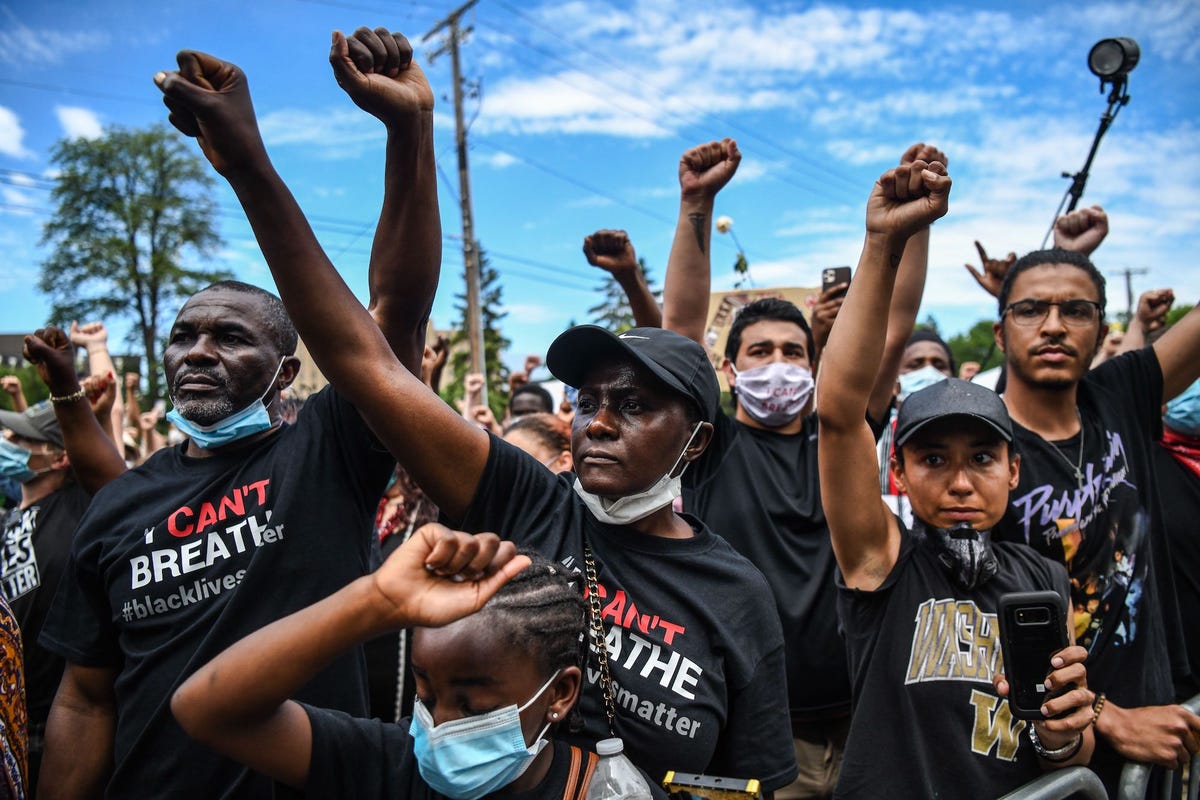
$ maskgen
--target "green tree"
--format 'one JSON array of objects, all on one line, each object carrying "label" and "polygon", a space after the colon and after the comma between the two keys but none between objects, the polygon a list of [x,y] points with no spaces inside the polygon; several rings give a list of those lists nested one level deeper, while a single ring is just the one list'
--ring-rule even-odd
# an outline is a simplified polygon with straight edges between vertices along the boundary
[{"label": "green tree", "polygon": [[214,181],[205,162],[163,125],[141,130],[108,127],[99,139],[62,139],[55,145],[50,159],[61,170],[52,193],[55,209],[43,232],[42,242],[54,248],[42,266],[40,289],[51,297],[53,319],[63,324],[72,320],[127,318],[132,322],[130,337],[144,353],[150,397],[160,397],[160,322],[186,297],[210,283],[230,276],[227,271],[199,269],[191,261],[210,257],[221,244],[214,222],[216,206],[211,194]]},{"label": "green tree", "polygon": [[[502,311],[502,288],[497,270],[491,266],[485,250],[477,243],[480,261],[480,303],[484,337],[484,354],[488,404],[497,419],[502,419],[507,405],[507,395],[501,388],[506,384],[509,372],[501,359],[502,352],[512,343],[501,332],[499,324],[508,313]],[[442,397],[453,405],[464,398],[464,383],[466,375],[471,372],[466,297],[465,292],[456,294],[456,309],[459,313],[459,323],[451,338],[450,366],[453,379],[442,391]]]},{"label": "green tree", "polygon": [[[598,289],[604,299],[586,311],[591,317],[591,323],[619,334],[637,326],[625,291],[611,274],[607,274]],[[646,282],[656,298],[661,298],[661,291],[654,289],[650,273],[643,258],[638,257],[638,265]]]},{"label": "green tree", "polygon": [[1183,304],[1185,305],[1176,306],[1170,309],[1166,316],[1166,325],[1170,326],[1176,323],[1192,310],[1194,304]]},{"label": "green tree", "polygon": [[994,344],[993,320],[985,319],[977,322],[966,332],[954,335],[947,342],[956,363],[960,365],[967,361],[975,361],[981,364],[981,370],[997,366],[1002,362],[1003,354]]}]

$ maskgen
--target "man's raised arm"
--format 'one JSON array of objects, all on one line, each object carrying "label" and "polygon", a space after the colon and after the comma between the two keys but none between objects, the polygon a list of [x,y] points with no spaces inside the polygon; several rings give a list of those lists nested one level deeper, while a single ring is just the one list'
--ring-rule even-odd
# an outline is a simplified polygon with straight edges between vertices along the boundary
[{"label": "man's raised arm", "polygon": [[635,323],[637,327],[662,327],[662,313],[646,281],[632,244],[626,232],[622,230],[605,230],[598,231],[584,238],[583,251],[588,263],[609,273],[625,292]]},{"label": "man's raised arm", "polygon": [[414,63],[412,47],[404,36],[379,28],[360,27],[348,38],[335,30],[329,57],[338,84],[360,108],[378,118],[387,128],[384,200],[371,252],[369,272],[369,310],[400,361],[411,371],[419,376],[427,322],[438,282],[442,248],[433,139],[433,94],[419,66]]},{"label": "man's raised arm", "polygon": [[887,315],[908,237],[946,213],[950,182],[941,163],[927,164],[919,160],[888,171],[878,180],[867,204],[866,236],[859,265],[827,344],[817,388],[817,411],[820,422],[819,470],[823,504],[838,565],[847,587],[874,591],[888,575],[898,559],[900,539],[895,517],[887,513],[880,497],[874,439],[865,417],[887,333]]},{"label": "man's raised arm", "polygon": [[237,66],[196,51],[183,51],[178,54],[179,71],[157,73],[155,79],[171,112],[171,123],[197,141],[216,171],[227,179],[241,203],[292,320],[324,375],[359,411],[375,433],[429,495],[452,518],[464,513],[482,474],[489,447],[488,436],[460,418],[399,361],[371,315],[362,307],[328,260],[296,202],[268,159],[257,125],[245,75]]},{"label": "man's raised arm", "polygon": [[712,142],[692,148],[682,155],[679,166],[679,178],[681,193],[678,222],[669,256],[663,292],[662,326],[703,344],[711,282],[711,257],[710,252],[713,209],[716,195],[734,175],[742,158],[735,141],[727,138],[720,142]]}]

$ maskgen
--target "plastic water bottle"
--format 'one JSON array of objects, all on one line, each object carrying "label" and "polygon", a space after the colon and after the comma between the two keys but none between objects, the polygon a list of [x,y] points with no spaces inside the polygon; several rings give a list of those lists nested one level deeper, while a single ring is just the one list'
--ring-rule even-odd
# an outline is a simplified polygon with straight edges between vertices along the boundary
[{"label": "plastic water bottle", "polygon": [[587,793],[587,800],[651,800],[652,796],[644,775],[623,754],[623,741],[619,738],[611,738],[597,742],[595,749],[600,758],[591,778]]}]

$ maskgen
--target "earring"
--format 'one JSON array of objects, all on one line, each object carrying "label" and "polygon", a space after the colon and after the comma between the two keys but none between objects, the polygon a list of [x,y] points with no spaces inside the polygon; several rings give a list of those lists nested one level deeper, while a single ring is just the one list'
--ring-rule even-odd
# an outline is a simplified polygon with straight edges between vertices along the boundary
[{"label": "earring", "polygon": [[552,712],[550,716],[552,720],[556,720],[560,717],[559,716],[558,712]]}]

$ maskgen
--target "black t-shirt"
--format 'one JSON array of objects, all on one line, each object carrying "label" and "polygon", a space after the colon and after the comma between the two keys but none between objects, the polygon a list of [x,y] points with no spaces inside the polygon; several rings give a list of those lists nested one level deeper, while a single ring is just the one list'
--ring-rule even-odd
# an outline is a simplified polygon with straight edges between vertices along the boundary
[{"label": "black t-shirt", "polygon": [[795,713],[816,718],[845,714],[850,708],[850,686],[844,643],[837,629],[834,580],[835,560],[821,501],[818,473],[817,415],[808,415],[800,432],[790,436],[749,427],[722,413],[717,415],[713,440],[702,456],[688,467],[683,476],[683,509],[698,517],[760,569],[770,584],[785,634],[789,707]]},{"label": "black t-shirt", "polygon": [[[367,572],[376,504],[395,462],[375,440],[355,409],[329,388],[308,399],[297,420],[262,441],[200,459],[184,456],[181,446],[164,450],[99,491],[79,527],[65,576],[42,633],[42,643],[77,665],[119,668],[115,686],[117,717],[113,771],[107,797],[269,797],[269,781],[193,742],[177,724],[168,707],[172,693],[186,677],[243,636],[323,598]],[[357,714],[367,712],[365,669],[360,649],[341,656],[296,695],[300,700]]]},{"label": "black t-shirt", "polygon": [[[525,452],[493,437],[486,469],[462,526],[467,531],[493,531],[582,573],[584,536],[595,554],[611,672],[616,688],[616,735],[624,740],[626,755],[657,782],[668,770],[758,779],[768,791],[792,781],[796,770],[786,705],[782,634],[767,584],[758,570],[700,522],[685,516],[696,534],[690,539],[667,539],[640,533],[635,526],[612,526],[596,520],[573,490],[574,475],[555,476]],[[576,742],[587,746],[609,735],[594,657],[587,667],[580,706],[586,726]]]},{"label": "black t-shirt", "polygon": [[1077,642],[1088,649],[1088,688],[1104,692],[1123,708],[1171,702],[1173,696],[1171,662],[1164,625],[1163,585],[1155,567],[1158,499],[1153,486],[1149,449],[1161,435],[1162,373],[1152,347],[1112,358],[1088,374],[1078,386],[1078,406],[1082,422],[1084,487],[1080,488],[1073,471],[1080,455],[1080,435],[1053,444],[1014,422],[1016,451],[1021,455],[1020,483],[1010,496],[1010,508],[994,533],[999,540],[1027,543],[1043,555],[1066,565],[1070,576]]},{"label": "black t-shirt", "polygon": [[999,596],[1010,591],[1056,590],[1067,599],[1067,577],[1064,568],[1023,545],[1000,543],[993,546],[1000,567],[996,575],[979,588],[968,592],[957,585],[929,547],[917,544],[913,536],[904,530],[899,560],[883,584],[873,592],[846,588],[838,574],[838,609],[846,637],[856,705],[835,797],[908,798],[997,797],[1040,775],[1041,766],[1024,731],[1028,723],[1013,717],[1007,701],[996,696],[992,675],[1003,668],[996,618]]},{"label": "black t-shirt", "polygon": [[72,482],[25,508],[12,508],[6,517],[0,542],[0,588],[17,618],[23,635],[27,706],[31,725],[44,725],[63,672],[63,657],[40,646],[37,640],[67,562],[73,534],[90,501],[89,494]]},{"label": "black t-shirt", "polygon": [[1163,525],[1174,573],[1176,597],[1182,618],[1190,621],[1193,635],[1184,637],[1190,668],[1190,675],[1179,675],[1176,679],[1176,699],[1183,702],[1200,692],[1200,636],[1195,627],[1200,619],[1200,477],[1179,462],[1164,447],[1151,447],[1156,483],[1161,501]]},{"label": "black t-shirt", "polygon": [[[313,729],[312,756],[305,796],[314,800],[330,798],[353,798],[360,800],[375,798],[404,798],[408,800],[445,800],[443,796],[429,787],[421,777],[410,733],[411,718],[405,718],[394,724],[374,719],[355,718],[341,712],[305,706]],[[503,797],[512,800],[562,800],[569,776],[571,764],[570,745],[561,741],[552,741],[553,759],[548,773],[537,786],[523,792],[506,792],[502,790],[488,794],[484,798]],[[665,798],[665,793],[651,783],[651,791],[656,799]]]}]

